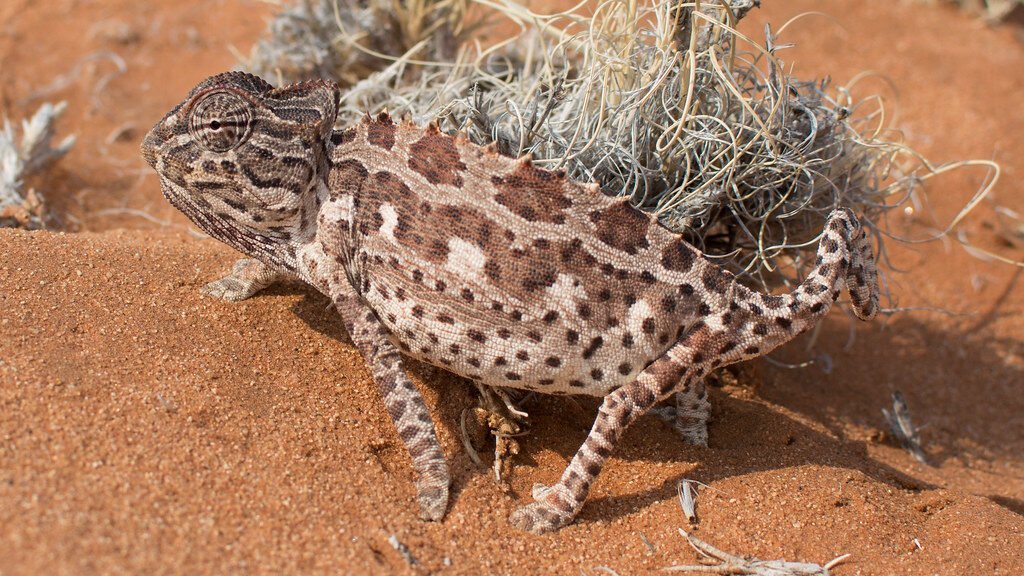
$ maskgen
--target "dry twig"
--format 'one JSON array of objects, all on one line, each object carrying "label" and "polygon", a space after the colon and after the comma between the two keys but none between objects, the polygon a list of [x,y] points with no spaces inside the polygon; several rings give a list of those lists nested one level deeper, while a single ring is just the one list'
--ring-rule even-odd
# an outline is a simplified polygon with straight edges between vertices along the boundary
[{"label": "dry twig", "polygon": [[693,548],[705,558],[720,561],[718,565],[684,565],[668,567],[664,571],[736,575],[769,576],[829,576],[831,569],[849,557],[848,553],[835,558],[822,566],[812,563],[790,562],[783,560],[762,560],[751,557],[739,557],[720,550],[680,528],[679,531]]},{"label": "dry twig", "polygon": [[920,444],[919,429],[912,424],[909,412],[909,407],[899,390],[892,393],[892,413],[883,408],[882,412],[888,423],[892,432],[903,447],[921,463],[928,464],[925,454]]}]

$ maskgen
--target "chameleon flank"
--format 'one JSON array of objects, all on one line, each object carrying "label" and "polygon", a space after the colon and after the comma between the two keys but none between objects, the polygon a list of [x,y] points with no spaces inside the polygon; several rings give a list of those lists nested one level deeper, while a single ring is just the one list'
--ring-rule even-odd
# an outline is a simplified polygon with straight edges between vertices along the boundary
[{"label": "chameleon flank", "polygon": [[555,486],[534,488],[534,501],[511,514],[510,523],[530,532],[554,531],[570,522],[582,507],[591,486],[625,429],[660,400],[675,395],[677,429],[688,443],[706,445],[709,405],[703,379],[715,368],[763,355],[816,325],[846,286],[858,317],[872,319],[879,305],[875,266],[867,236],[849,209],[834,210],[824,228],[815,268],[796,290],[786,295],[763,295],[747,288],[689,244],[625,201],[603,195],[596,184],[577,183],[564,175],[439,132],[437,127],[394,122],[385,112],[346,130],[333,130],[340,89],[330,82],[312,81],[276,89],[254,76],[231,71],[205,80],[149,132],[142,146],[143,157],[157,170],[166,198],[207,233],[246,254],[230,275],[207,286],[206,292],[232,301],[247,298],[279,279],[297,277],[332,298],[351,338],[370,367],[382,400],[412,458],[422,518],[441,520],[448,505],[449,473],[429,411],[401,365],[405,354],[485,385],[523,389],[545,394],[585,394],[604,398],[590,433]]}]

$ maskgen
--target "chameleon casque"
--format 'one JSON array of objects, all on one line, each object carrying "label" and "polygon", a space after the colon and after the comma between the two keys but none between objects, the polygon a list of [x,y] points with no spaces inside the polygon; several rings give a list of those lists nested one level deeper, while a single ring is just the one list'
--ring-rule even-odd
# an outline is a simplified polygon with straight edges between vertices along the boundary
[{"label": "chameleon casque", "polygon": [[792,294],[766,295],[749,290],[680,237],[622,199],[605,196],[595,184],[577,183],[564,175],[439,132],[438,128],[395,123],[384,113],[345,130],[334,130],[340,91],[332,82],[311,81],[276,89],[255,76],[232,71],[204,80],[147,134],[141,154],[158,172],[165,197],[201,229],[245,254],[228,277],[207,285],[206,292],[231,300],[245,299],[278,279],[296,276],[332,299],[350,337],[368,363],[385,406],[413,460],[421,517],[439,521],[447,510],[449,472],[425,402],[402,368],[403,353],[488,386],[524,389],[544,394],[585,394],[604,398],[588,437],[554,486],[534,486],[533,502],[511,513],[510,523],[530,532],[554,531],[573,520],[601,468],[627,426],[661,400],[675,394],[676,427],[688,443],[706,445],[709,405],[703,380],[714,368],[761,356],[815,325],[847,286],[855,313],[865,321],[877,313],[878,293],[874,260],[866,233],[848,209],[834,210],[825,226],[814,269]]}]

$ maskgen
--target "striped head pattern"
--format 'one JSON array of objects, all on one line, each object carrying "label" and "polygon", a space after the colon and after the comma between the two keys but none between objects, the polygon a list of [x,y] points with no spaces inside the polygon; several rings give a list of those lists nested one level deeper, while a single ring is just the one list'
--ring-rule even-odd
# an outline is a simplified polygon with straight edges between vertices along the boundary
[{"label": "striped head pattern", "polygon": [[277,89],[255,76],[236,71],[211,77],[198,85],[147,134],[141,146],[144,159],[158,172],[164,196],[204,231],[249,255],[275,260],[286,268],[291,266],[278,255],[281,245],[293,244],[304,223],[303,218],[315,215],[316,188],[326,176],[329,163],[326,147],[335,119],[339,93],[336,85],[323,81],[312,81]]}]

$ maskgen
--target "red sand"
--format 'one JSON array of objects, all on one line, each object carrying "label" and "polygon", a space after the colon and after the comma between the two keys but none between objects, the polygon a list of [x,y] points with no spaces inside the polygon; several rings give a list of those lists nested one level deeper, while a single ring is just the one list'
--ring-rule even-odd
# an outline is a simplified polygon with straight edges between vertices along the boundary
[{"label": "red sand", "polygon": [[[887,275],[897,305],[943,307],[957,315],[915,311],[860,327],[847,350],[850,321],[836,314],[823,327],[816,351],[832,355],[834,371],[778,369],[762,361],[744,371],[743,386],[715,390],[710,449],[687,448],[656,418],[645,419],[627,433],[577,522],[555,535],[536,537],[509,529],[506,515],[528,499],[532,483],[553,481],[586,435],[597,406],[593,400],[551,399],[527,407],[534,419],[507,496],[463,453],[457,435],[458,415],[475,400],[465,384],[432,368],[412,367],[436,418],[453,470],[453,505],[440,525],[417,520],[409,462],[377,398],[365,367],[322,297],[301,286],[285,286],[243,303],[231,304],[199,296],[198,287],[225,271],[236,256],[226,247],[185,234],[186,221],[161,199],[156,178],[136,153],[139,137],[199,79],[234,65],[228,44],[246,51],[262,29],[268,6],[253,1],[13,2],[0,6],[0,111],[21,118],[42,101],[30,97],[63,75],[68,81],[43,99],[70,101],[60,133],[78,133],[80,142],[48,181],[37,183],[74,233],[0,231],[0,574],[301,572],[596,573],[600,565],[626,575],[697,560],[675,529],[686,524],[675,498],[675,482],[685,476],[711,485],[700,495],[698,536],[729,552],[820,563],[846,552],[853,556],[835,574],[1017,574],[1024,568],[1024,314],[1019,268],[982,262],[950,242],[910,247],[888,243],[895,271]],[[784,55],[803,76],[830,74],[840,84],[866,68],[880,72],[895,85],[907,142],[934,160],[995,157],[1005,169],[994,199],[1024,213],[1020,178],[1024,164],[1024,47],[1011,28],[990,29],[957,11],[910,2],[799,2],[769,3],[741,28],[757,38],[766,19],[778,27],[795,13],[820,9],[834,18],[810,17],[787,30],[782,40],[800,45]],[[922,465],[882,438],[882,409],[895,389],[905,392],[935,468]],[[981,182],[981,171],[962,171],[928,185],[940,221],[954,214]],[[1020,260],[1024,254],[996,241],[990,211],[982,210],[963,227],[976,244]],[[805,339],[776,354],[786,362],[806,359]],[[411,568],[387,542],[394,534],[418,561]],[[130,215],[107,215],[110,208],[141,209],[169,227]],[[921,232],[914,222],[897,216],[895,230]],[[122,57],[127,71],[110,77],[117,68],[104,52]]]}]

